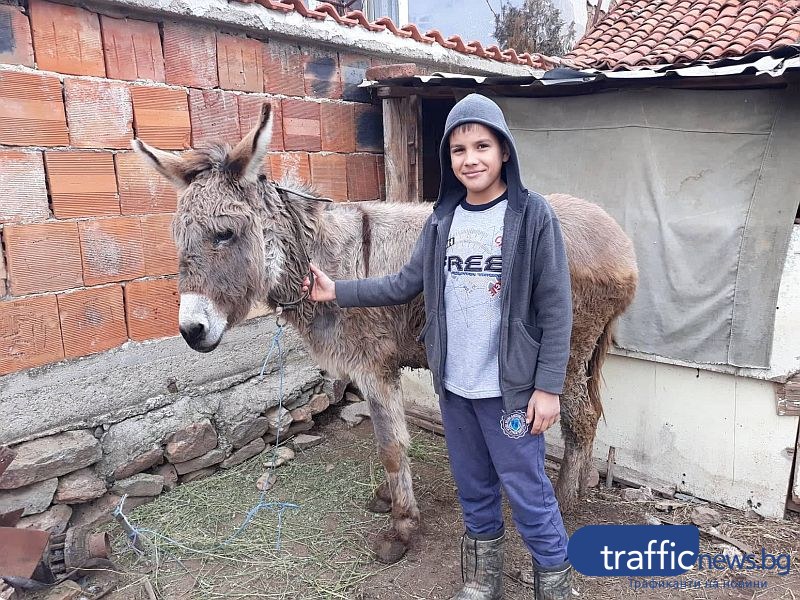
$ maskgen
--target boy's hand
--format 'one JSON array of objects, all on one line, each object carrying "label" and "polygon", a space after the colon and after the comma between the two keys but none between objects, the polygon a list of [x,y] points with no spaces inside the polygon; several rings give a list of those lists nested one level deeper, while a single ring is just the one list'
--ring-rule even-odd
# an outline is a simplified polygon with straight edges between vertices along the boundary
[{"label": "boy's hand", "polygon": [[553,394],[540,390],[535,390],[528,404],[526,416],[527,425],[531,425],[531,433],[535,435],[542,433],[552,426],[559,419],[560,413],[560,400],[558,395]]},{"label": "boy's hand", "polygon": [[[325,273],[320,270],[311,262],[310,269],[314,276],[315,281],[310,293],[309,297],[312,301],[319,302],[331,301],[336,299],[335,282],[328,277]],[[305,277],[301,289],[303,293],[309,292],[310,281],[309,277]]]}]

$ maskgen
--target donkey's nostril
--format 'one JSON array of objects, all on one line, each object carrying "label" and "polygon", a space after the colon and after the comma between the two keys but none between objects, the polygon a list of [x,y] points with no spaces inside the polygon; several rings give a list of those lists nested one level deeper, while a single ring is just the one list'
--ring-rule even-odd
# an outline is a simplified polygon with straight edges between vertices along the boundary
[{"label": "donkey's nostril", "polygon": [[182,326],[179,328],[182,336],[189,345],[193,347],[204,340],[206,329],[205,325],[202,323],[193,323],[186,326]]}]

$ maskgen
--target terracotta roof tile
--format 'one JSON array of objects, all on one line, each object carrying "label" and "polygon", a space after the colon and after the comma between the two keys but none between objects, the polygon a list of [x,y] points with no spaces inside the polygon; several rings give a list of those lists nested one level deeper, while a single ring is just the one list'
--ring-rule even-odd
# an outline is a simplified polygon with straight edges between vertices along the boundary
[{"label": "terracotta roof tile", "polygon": [[400,28],[401,30],[411,32],[411,38],[416,41],[428,44],[432,44],[436,42],[435,38],[426,36],[421,33],[416,25],[412,24],[407,24]]},{"label": "terracotta roof tile", "polygon": [[[434,38],[437,43],[442,46],[449,49],[456,49],[456,43],[445,39],[439,30],[433,29],[425,33],[426,36]],[[513,62],[519,62],[514,60]]]},{"label": "terracotta roof tile", "polygon": [[468,53],[473,54],[480,57],[486,57],[486,52],[483,47],[480,41],[474,40],[466,44],[466,46]]},{"label": "terracotta roof tile", "polygon": [[312,18],[319,20],[324,20],[326,17],[326,13],[315,10],[310,9],[306,7],[301,0],[281,0],[286,4],[290,3],[294,5],[294,10],[300,13],[303,17]]},{"label": "terracotta roof tile", "polygon": [[285,4],[276,0],[254,0],[259,4],[269,9],[274,10],[278,10],[284,12],[290,12],[294,10],[294,6],[289,4]]},{"label": "terracotta roof tile", "polygon": [[748,46],[745,51],[747,53],[762,51],[766,51],[770,48],[772,40],[761,39],[757,39]]},{"label": "terracotta roof tile", "polygon": [[[358,25],[359,23],[358,19],[351,18],[350,15],[343,17],[339,15],[337,10],[331,5],[326,3],[318,4],[315,13],[324,15],[323,19],[329,16],[341,25],[351,26],[350,27]],[[299,9],[298,12],[303,13]]]},{"label": "terracotta roof tile", "polygon": [[508,58],[504,55],[502,50],[496,45],[492,45],[486,48],[486,52],[487,56],[492,58],[495,60],[502,62],[507,62]]},{"label": "terracotta roof tile", "polygon": [[[446,39],[439,31],[434,29],[423,34],[415,24],[409,24],[399,27],[389,17],[383,17],[371,22],[366,17],[362,11],[352,11],[340,16],[335,7],[327,3],[318,3],[314,9],[309,9],[303,0],[228,0],[245,4],[256,3],[268,9],[286,13],[296,12],[306,19],[321,20],[332,19],[340,25],[350,27],[360,27],[373,32],[389,31],[394,35],[428,45],[437,44],[447,49],[499,62],[516,64],[545,69],[559,65],[560,59],[537,54],[531,55],[527,53],[518,54],[514,49],[502,50],[495,45],[485,49],[478,40],[466,43],[457,34]],[[638,12],[634,12],[628,19],[632,24],[635,20]],[[633,6],[637,2],[627,2]],[[634,6],[635,11],[640,10]]]},{"label": "terracotta roof tile", "polygon": [[455,45],[454,49],[458,52],[464,53],[468,53],[466,46],[464,42],[460,36],[455,35],[448,38],[448,41],[454,43]]},{"label": "terracotta roof tile", "polygon": [[409,38],[412,36],[411,32],[398,28],[390,18],[386,17],[383,17],[376,20],[375,23],[380,25],[384,25],[390,32],[399,37]]},{"label": "terracotta roof tile", "polygon": [[601,16],[565,58],[579,67],[608,68],[612,69],[663,64],[689,64],[699,60],[711,60],[758,51],[767,51],[780,46],[800,43],[800,0],[625,0],[612,3],[607,14]]},{"label": "terracotta roof tile", "polygon": [[378,24],[369,22],[365,14],[361,11],[353,11],[346,14],[346,18],[348,19],[357,21],[358,24],[367,29],[371,31],[385,31],[386,27]]}]

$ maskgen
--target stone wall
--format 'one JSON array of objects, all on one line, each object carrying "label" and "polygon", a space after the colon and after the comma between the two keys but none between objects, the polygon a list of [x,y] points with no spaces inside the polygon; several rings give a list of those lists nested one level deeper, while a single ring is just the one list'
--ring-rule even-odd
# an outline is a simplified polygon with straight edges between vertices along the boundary
[{"label": "stone wall", "polygon": [[294,333],[286,329],[281,341],[284,352],[283,386],[281,390],[277,357],[270,361],[262,380],[259,373],[276,327],[270,318],[255,319],[228,333],[225,343],[210,355],[188,354],[181,339],[166,339],[109,355],[98,355],[76,362],[53,365],[6,377],[2,382],[2,442],[18,454],[0,480],[0,514],[20,508],[25,510],[20,526],[58,529],[110,519],[111,511],[123,494],[129,495],[129,507],[141,504],[178,484],[204,477],[268,451],[279,435],[283,439],[312,429],[315,416],[342,398],[343,386],[324,379]]}]

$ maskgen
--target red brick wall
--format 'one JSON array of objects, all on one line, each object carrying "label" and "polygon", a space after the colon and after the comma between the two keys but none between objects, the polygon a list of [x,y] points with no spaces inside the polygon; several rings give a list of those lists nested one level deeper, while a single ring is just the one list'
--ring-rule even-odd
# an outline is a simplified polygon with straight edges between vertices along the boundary
[{"label": "red brick wall", "polygon": [[162,149],[182,150],[216,141],[235,142],[253,126],[262,102],[271,101],[276,119],[273,141],[264,168],[275,180],[289,173],[316,186],[321,193],[338,201],[373,199],[384,194],[381,113],[356,86],[368,66],[387,60],[271,39],[254,39],[188,23],[111,17],[73,6],[30,0],[27,9],[0,4],[0,38],[9,41],[0,51],[0,375],[111,349],[130,339],[139,341],[177,334],[176,252],[170,237],[170,220],[176,205],[176,192],[128,149],[134,135]]}]

